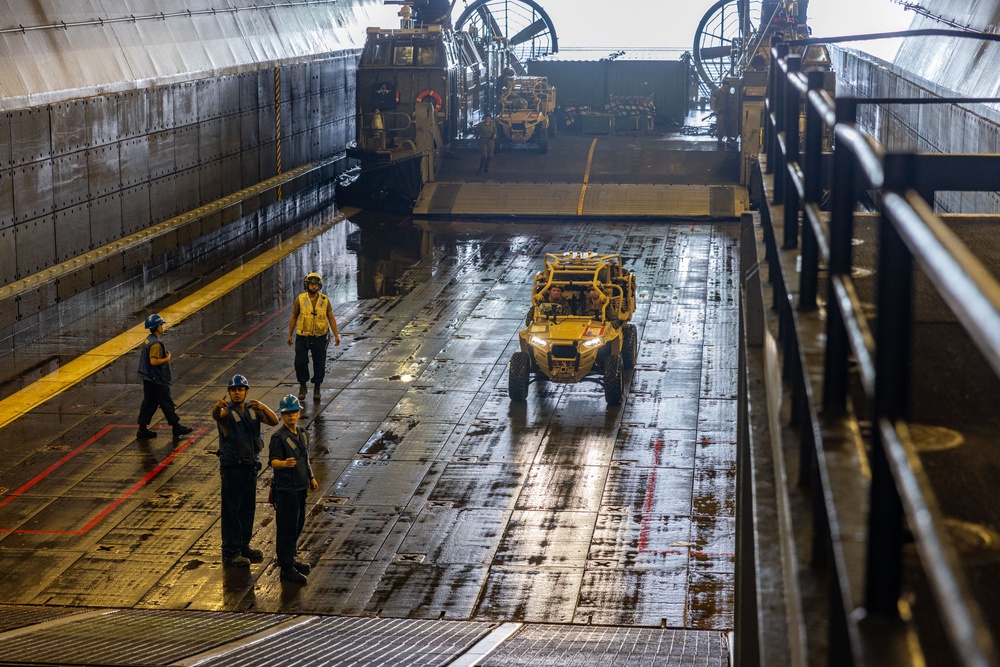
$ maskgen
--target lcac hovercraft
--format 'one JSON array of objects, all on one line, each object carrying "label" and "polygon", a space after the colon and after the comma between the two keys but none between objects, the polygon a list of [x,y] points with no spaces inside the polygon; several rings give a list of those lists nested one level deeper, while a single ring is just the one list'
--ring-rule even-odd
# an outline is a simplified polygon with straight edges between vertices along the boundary
[{"label": "lcac hovercraft", "polygon": [[451,18],[456,0],[386,0],[386,4],[400,5],[400,29],[369,28],[357,71],[356,142],[346,154],[360,163],[338,183],[337,202],[362,208],[409,213],[424,183],[435,180],[451,142],[471,131],[487,112],[496,113],[506,68],[523,75],[527,61],[558,51],[555,29],[542,8],[531,0],[478,0],[468,5],[453,26]]}]

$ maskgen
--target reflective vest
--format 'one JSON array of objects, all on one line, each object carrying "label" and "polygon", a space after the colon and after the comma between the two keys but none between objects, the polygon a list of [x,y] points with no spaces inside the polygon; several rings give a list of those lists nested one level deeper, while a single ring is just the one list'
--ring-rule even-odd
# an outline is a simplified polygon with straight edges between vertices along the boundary
[{"label": "reflective vest", "polygon": [[242,410],[230,400],[227,406],[227,424],[228,435],[223,434],[221,426],[219,428],[219,456],[222,463],[232,465],[256,465],[259,461],[259,451],[263,449],[263,442],[261,435],[260,417],[257,411],[253,407]]},{"label": "reflective vest", "polygon": [[313,476],[308,456],[308,437],[303,427],[299,425],[297,435],[293,435],[283,423],[278,429],[272,432],[269,445],[268,461],[279,460],[284,460],[290,457],[296,457],[296,466],[292,468],[275,468],[273,472],[274,490],[283,490],[300,491],[308,489],[310,480]]},{"label": "reflective vest", "polygon": [[314,307],[307,291],[298,296],[299,313],[295,330],[296,334],[300,336],[327,336],[329,328],[329,322],[327,316],[329,301],[327,296],[321,293],[318,296]]},{"label": "reflective vest", "polygon": [[157,344],[161,346],[163,356],[166,356],[167,351],[160,338],[151,333],[143,342],[140,348],[140,356],[139,373],[143,380],[152,382],[162,385],[170,385],[172,379],[170,366],[169,362],[154,366],[150,360],[150,356],[151,348]]}]

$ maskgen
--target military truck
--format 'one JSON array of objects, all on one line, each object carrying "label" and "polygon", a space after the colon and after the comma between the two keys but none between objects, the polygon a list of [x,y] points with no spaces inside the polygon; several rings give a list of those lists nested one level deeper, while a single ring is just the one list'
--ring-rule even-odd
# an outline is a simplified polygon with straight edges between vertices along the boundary
[{"label": "military truck", "polygon": [[[570,384],[588,380],[603,386],[607,405],[621,405],[624,389],[623,372],[635,368],[638,346],[637,328],[631,322],[636,306],[636,276],[623,267],[621,257],[616,254],[604,255],[587,251],[545,255],[543,269],[534,277],[531,306],[526,318],[526,327],[519,332],[519,350],[512,355],[509,365],[508,388],[510,401],[521,402],[526,400],[530,381],[541,380]],[[559,288],[560,297],[557,303],[552,300],[553,288]]]},{"label": "military truck", "polygon": [[519,145],[534,143],[542,154],[547,152],[549,136],[554,136],[556,128],[552,118],[556,103],[556,89],[550,86],[546,77],[532,76],[512,76],[507,79],[505,87],[500,96],[500,112],[497,118],[499,146],[505,143]]}]

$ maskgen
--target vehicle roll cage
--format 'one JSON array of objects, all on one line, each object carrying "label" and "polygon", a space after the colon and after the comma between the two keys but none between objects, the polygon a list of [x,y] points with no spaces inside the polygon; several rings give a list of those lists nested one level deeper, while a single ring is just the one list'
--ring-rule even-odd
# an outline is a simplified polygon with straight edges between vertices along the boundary
[{"label": "vehicle roll cage", "polygon": [[[590,252],[569,252],[557,255],[550,253],[546,254],[544,260],[544,270],[535,275],[533,288],[532,303],[534,307],[540,305],[551,287],[556,286],[578,292],[580,297],[585,298],[586,290],[592,287],[599,291],[601,302],[600,319],[607,320],[607,309],[609,305],[618,304],[615,310],[619,312],[627,296],[621,280],[624,271],[621,267],[621,257],[617,254],[600,255]],[[583,315],[567,315],[581,317],[590,317]]]}]

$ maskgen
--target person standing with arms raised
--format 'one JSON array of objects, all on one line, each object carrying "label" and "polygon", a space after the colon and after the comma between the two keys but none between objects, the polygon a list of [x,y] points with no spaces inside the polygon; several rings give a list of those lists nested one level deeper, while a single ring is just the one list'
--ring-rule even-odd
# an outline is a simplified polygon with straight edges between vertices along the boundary
[{"label": "person standing with arms raised", "polygon": [[248,400],[249,382],[245,376],[238,374],[233,376],[228,385],[228,398],[222,398],[214,406],[212,416],[218,426],[221,487],[221,525],[223,566],[249,568],[251,562],[263,561],[263,552],[250,546],[255,516],[257,475],[261,467],[259,454],[263,447],[261,423],[271,426],[278,425],[278,418],[270,408],[256,400]]}]

